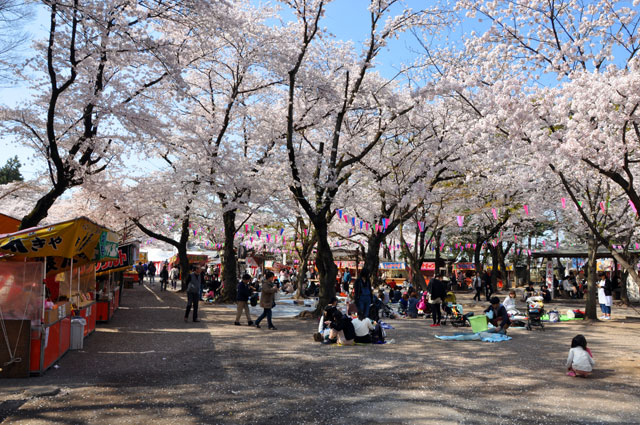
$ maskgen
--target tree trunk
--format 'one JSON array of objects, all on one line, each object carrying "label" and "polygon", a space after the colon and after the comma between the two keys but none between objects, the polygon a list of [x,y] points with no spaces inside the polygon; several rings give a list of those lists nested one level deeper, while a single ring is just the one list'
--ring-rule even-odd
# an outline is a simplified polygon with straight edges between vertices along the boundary
[{"label": "tree trunk", "polygon": [[442,259],[441,254],[441,240],[442,232],[438,231],[435,236],[435,242],[436,246],[435,255],[435,274],[437,275],[440,271],[440,269],[444,262]]},{"label": "tree trunk", "polygon": [[330,245],[328,241],[328,224],[325,216],[321,216],[313,222],[317,235],[317,243],[316,264],[318,271],[320,283],[319,294],[319,300],[315,314],[320,315],[325,306],[329,304],[330,300],[335,296],[335,290],[337,271],[337,267],[334,261]]},{"label": "tree trunk", "polygon": [[181,286],[180,291],[186,291],[187,287],[187,278],[190,273],[190,264],[188,258],[187,251],[187,247],[186,243],[175,247],[178,249],[178,256],[180,265],[181,275]]},{"label": "tree trunk", "polygon": [[235,223],[236,215],[236,209],[224,211],[223,216],[225,239],[223,255],[224,257],[223,282],[224,283],[220,299],[221,302],[228,303],[232,303],[236,300],[238,276],[237,275],[237,258],[234,246],[236,227]]},{"label": "tree trunk", "polygon": [[62,183],[60,183],[55,185],[52,189],[38,200],[35,206],[28,214],[23,217],[18,230],[22,230],[35,227],[45,218],[48,216],[48,211],[58,198],[65,192],[69,185]]},{"label": "tree trunk", "polygon": [[479,234],[477,234],[476,237],[476,242],[474,252],[474,261],[476,273],[480,273],[481,269],[482,271],[480,260],[480,255],[482,248],[482,241]]},{"label": "tree trunk", "polygon": [[299,257],[301,265],[299,272],[297,276],[297,289],[295,298],[300,299],[305,298],[304,289],[304,284],[308,267],[308,262],[311,256],[315,242],[315,236],[311,236],[313,237],[307,239],[303,239],[302,244],[302,252],[299,253]]},{"label": "tree trunk", "polygon": [[369,235],[367,241],[367,250],[364,259],[364,265],[362,269],[361,273],[367,270],[373,281],[375,280],[376,272],[379,268],[379,250],[381,242],[383,241],[385,237],[383,233],[378,232]]},{"label": "tree trunk", "polygon": [[596,283],[597,285],[596,275],[597,269],[596,256],[598,244],[594,237],[592,235],[588,242],[588,254],[587,283],[588,287],[585,311],[587,319],[593,320],[597,319],[597,312],[596,308],[597,304],[597,290]]},{"label": "tree trunk", "polygon": [[[531,239],[532,238],[528,237],[528,250],[527,261],[526,278],[526,282],[528,285],[531,281],[531,256],[529,253],[531,250]],[[516,281],[516,285],[517,287],[517,283]]]}]

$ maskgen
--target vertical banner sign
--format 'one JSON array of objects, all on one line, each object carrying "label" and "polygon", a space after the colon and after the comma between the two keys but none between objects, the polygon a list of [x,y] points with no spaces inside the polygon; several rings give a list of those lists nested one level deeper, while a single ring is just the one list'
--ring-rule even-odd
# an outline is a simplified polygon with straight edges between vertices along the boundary
[{"label": "vertical banner sign", "polygon": [[553,260],[554,259],[550,258],[547,260],[546,277],[546,281],[547,285],[550,290],[551,294],[551,297],[554,298],[555,296],[554,292],[553,277]]}]

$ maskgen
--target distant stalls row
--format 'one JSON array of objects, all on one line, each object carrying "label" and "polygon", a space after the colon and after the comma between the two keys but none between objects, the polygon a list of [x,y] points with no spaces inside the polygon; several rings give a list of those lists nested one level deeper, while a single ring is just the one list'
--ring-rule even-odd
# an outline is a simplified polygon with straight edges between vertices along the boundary
[{"label": "distant stalls row", "polygon": [[128,271],[135,263],[138,253],[138,242],[119,245],[119,235],[83,217],[56,224],[17,231],[19,221],[3,215],[0,219],[0,319],[3,334],[0,338],[0,377],[23,377],[42,374],[71,349],[81,349],[85,338],[95,330],[97,322],[108,322],[119,307]]}]

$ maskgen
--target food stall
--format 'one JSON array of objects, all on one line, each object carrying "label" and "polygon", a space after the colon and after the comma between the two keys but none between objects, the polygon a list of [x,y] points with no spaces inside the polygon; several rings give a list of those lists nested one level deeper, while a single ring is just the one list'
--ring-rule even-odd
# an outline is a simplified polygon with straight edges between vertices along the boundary
[{"label": "food stall", "polygon": [[77,219],[0,235],[0,311],[4,337],[0,342],[0,361],[4,366],[0,372],[0,376],[26,376],[30,374],[42,374],[69,350],[71,338],[71,317],[72,313],[87,319],[86,334],[95,329],[94,289],[95,285],[95,262],[104,258],[117,258],[117,234],[82,217]]},{"label": "food stall", "polygon": [[125,272],[130,271],[135,264],[138,254],[139,246],[137,242],[129,242],[118,247],[118,258],[114,260],[103,261],[96,263],[95,267],[96,275],[96,299],[97,321],[102,322],[108,322],[120,305],[123,286],[125,281]]}]

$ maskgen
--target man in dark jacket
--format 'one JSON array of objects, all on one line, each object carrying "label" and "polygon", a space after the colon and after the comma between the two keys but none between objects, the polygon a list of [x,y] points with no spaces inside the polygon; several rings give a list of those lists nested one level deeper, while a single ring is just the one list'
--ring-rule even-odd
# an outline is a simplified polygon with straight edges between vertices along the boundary
[{"label": "man in dark jacket", "polygon": [[440,305],[444,300],[446,296],[446,285],[440,278],[440,274],[436,274],[430,281],[427,289],[428,289],[430,296],[429,302],[431,306],[432,310],[432,315],[433,323],[430,327],[435,327],[440,326],[442,314],[441,313]]},{"label": "man in dark jacket", "polygon": [[193,322],[199,322],[197,317],[198,307],[198,303],[200,299],[202,290],[201,289],[200,274],[197,266],[192,266],[191,272],[188,278],[187,296],[188,300],[187,306],[185,314],[184,321],[187,322],[190,311],[193,305]]},{"label": "man in dark jacket", "polygon": [[154,285],[155,281],[156,268],[154,263],[151,261],[150,260],[147,267],[147,271],[149,278],[151,286],[152,285]]},{"label": "man in dark jacket", "polygon": [[485,292],[486,300],[489,301],[493,293],[491,281],[492,281],[491,274],[489,270],[486,270],[483,275],[482,278],[482,284],[484,287]]},{"label": "man in dark jacket", "polygon": [[143,283],[145,273],[145,269],[143,264],[144,263],[140,262],[136,266],[135,268],[138,275],[139,283],[139,285],[142,285]]},{"label": "man in dark jacket", "polygon": [[372,293],[371,282],[369,276],[369,272],[367,269],[363,269],[360,274],[360,275],[356,280],[354,288],[354,294],[357,307],[359,312],[363,313],[365,317],[368,317],[369,313],[370,306],[372,302]]},{"label": "man in dark jacket", "polygon": [[253,321],[251,320],[250,311],[248,303],[251,296],[252,289],[250,286],[251,276],[248,274],[244,274],[241,281],[238,283],[237,290],[237,295],[236,299],[237,305],[237,310],[234,325],[239,326],[241,325],[239,321],[243,311],[245,312],[249,326],[253,326]]}]

